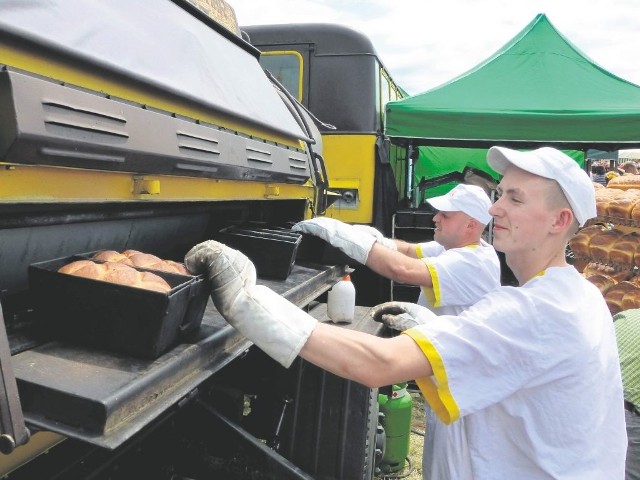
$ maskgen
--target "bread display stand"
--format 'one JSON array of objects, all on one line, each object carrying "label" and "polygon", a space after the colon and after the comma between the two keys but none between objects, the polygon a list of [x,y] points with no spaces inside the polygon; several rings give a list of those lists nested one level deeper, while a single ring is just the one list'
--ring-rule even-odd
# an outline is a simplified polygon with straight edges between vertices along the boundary
[{"label": "bread display stand", "polygon": [[598,287],[606,301],[612,315],[631,308],[640,308],[640,189],[640,174],[614,178],[607,188],[596,188],[596,197],[597,217],[591,220],[570,240],[569,245],[575,266],[590,281]]}]

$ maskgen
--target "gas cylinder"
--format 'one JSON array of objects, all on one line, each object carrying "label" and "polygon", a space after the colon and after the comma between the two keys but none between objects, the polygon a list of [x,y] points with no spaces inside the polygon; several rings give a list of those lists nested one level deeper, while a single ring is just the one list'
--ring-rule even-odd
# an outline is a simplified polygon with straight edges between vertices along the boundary
[{"label": "gas cylinder", "polygon": [[407,383],[400,383],[402,384],[393,385],[391,395],[378,394],[379,409],[383,416],[382,422],[384,427],[386,440],[385,445],[385,451],[380,464],[380,469],[385,473],[391,473],[401,471],[405,466],[405,461],[409,453],[413,399],[407,390]]},{"label": "gas cylinder", "polygon": [[327,311],[329,319],[336,323],[341,322],[352,323],[355,313],[355,288],[351,280],[349,275],[345,275],[340,281],[336,283],[328,293],[327,307]]}]

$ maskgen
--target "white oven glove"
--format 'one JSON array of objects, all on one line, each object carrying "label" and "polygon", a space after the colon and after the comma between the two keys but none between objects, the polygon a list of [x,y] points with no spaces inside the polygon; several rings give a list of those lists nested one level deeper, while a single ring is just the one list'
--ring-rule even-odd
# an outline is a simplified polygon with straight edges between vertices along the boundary
[{"label": "white oven glove", "polygon": [[325,217],[317,217],[312,219],[299,222],[292,227],[292,231],[314,235],[319,237],[340,250],[348,256],[353,259],[364,265],[371,249],[376,240],[374,236],[370,234],[354,228],[353,226],[331,218]]},{"label": "white oven glove", "polygon": [[376,242],[384,246],[393,250],[397,250],[397,246],[395,242],[391,239],[385,237],[380,231],[373,227],[368,225],[358,224],[351,225],[357,230],[364,231],[362,232],[368,233],[376,238]]},{"label": "white oven glove", "polygon": [[437,317],[437,315],[425,307],[413,303],[405,302],[392,302],[394,301],[380,304],[372,308],[369,315],[376,321],[384,324],[388,327],[395,330],[402,331],[431,321]]},{"label": "white oven glove", "polygon": [[242,253],[216,241],[211,240],[196,245],[186,255],[184,260],[187,268],[192,274],[206,274],[211,283],[211,297],[220,314],[237,330],[280,364],[288,368],[301,350],[317,323],[315,319],[267,287],[256,285],[256,271],[252,262]]}]

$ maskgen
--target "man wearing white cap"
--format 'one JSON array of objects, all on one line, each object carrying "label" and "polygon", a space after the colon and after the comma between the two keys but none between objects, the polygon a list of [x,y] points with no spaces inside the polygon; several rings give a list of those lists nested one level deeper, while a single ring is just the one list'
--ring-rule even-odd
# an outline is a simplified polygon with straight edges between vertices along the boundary
[{"label": "man wearing white cap", "polygon": [[[480,297],[500,284],[500,269],[499,260],[493,248],[481,239],[482,232],[491,219],[489,212],[491,204],[490,199],[481,187],[461,184],[445,195],[427,200],[438,212],[433,218],[435,226],[434,241],[417,245],[394,239],[383,238],[381,234],[370,227],[351,225],[326,217],[320,217],[300,222],[294,226],[292,230],[318,236],[360,263],[365,264],[375,272],[394,281],[422,287],[418,304],[426,306],[437,314],[456,314],[477,301]],[[406,325],[395,325],[397,329],[403,330]]]},{"label": "man wearing white cap", "polygon": [[596,215],[594,189],[588,176],[572,159],[555,149],[545,148],[525,153],[493,146],[488,153],[489,164],[503,176],[498,188],[502,195],[490,209],[494,222],[494,246],[504,254],[520,286],[500,286],[487,293],[482,299],[459,314],[437,316],[428,309],[411,303],[389,302],[374,308],[375,319],[393,323],[396,315],[410,315],[419,324],[392,338],[383,338],[318,322],[266,287],[255,285],[255,268],[243,254],[213,240],[194,247],[184,259],[191,273],[207,273],[212,285],[212,298],[219,311],[233,326],[286,368],[298,355],[323,369],[373,388],[415,379],[431,407],[445,424],[463,418],[468,450],[460,453],[469,469],[452,478],[482,480],[545,479],[578,479],[582,480],[623,479],[627,443],[621,375],[612,319],[600,291],[564,260],[566,244],[577,228]]}]

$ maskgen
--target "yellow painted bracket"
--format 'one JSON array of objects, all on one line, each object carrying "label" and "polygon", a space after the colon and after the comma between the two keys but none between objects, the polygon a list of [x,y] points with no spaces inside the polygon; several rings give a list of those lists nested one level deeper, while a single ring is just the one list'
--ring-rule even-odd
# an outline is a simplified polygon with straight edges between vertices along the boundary
[{"label": "yellow painted bracket", "polygon": [[265,195],[264,193],[265,198],[276,197],[280,196],[280,187],[276,185],[265,185]]},{"label": "yellow painted bracket", "polygon": [[154,179],[147,179],[143,177],[134,177],[133,182],[133,186],[132,193],[135,195],[156,195],[160,194],[160,180]]}]

